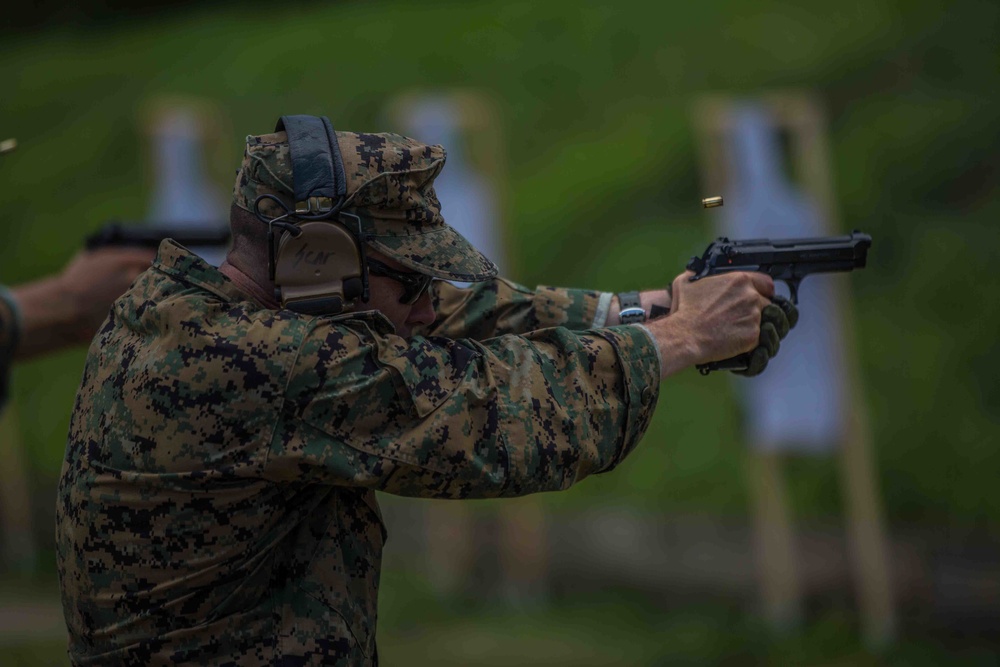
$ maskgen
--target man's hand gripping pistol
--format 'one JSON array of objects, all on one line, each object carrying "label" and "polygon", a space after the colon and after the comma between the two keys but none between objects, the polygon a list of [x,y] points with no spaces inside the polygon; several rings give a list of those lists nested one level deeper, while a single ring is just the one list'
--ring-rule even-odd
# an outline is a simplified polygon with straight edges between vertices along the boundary
[{"label": "man's hand gripping pistol", "polygon": [[[775,301],[787,314],[790,326],[797,320],[798,286],[806,276],[816,273],[845,272],[865,267],[872,240],[870,235],[854,230],[850,235],[809,238],[735,240],[721,236],[710,244],[702,256],[692,257],[686,268],[694,274],[689,280],[696,281],[709,276],[735,271],[752,271],[764,273],[789,285],[792,309],[783,297],[775,297]],[[698,370],[704,375],[716,370],[727,370],[750,375],[756,374],[753,355],[756,350],[727,359],[698,365]],[[708,208],[722,205],[722,197],[713,197],[703,200],[703,205]]]}]

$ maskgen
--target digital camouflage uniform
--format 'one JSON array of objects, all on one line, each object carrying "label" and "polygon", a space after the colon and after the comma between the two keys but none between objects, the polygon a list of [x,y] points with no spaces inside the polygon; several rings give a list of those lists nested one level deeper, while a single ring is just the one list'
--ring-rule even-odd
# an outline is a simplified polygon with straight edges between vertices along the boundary
[{"label": "digital camouflage uniform", "polygon": [[[317,317],[266,308],[241,291],[223,274],[171,241],[162,243],[156,262],[115,305],[91,346],[71,423],[58,500],[56,553],[74,664],[321,665],[376,665],[376,604],[382,546],[386,537],[374,490],[409,496],[459,499],[510,496],[566,488],[590,474],[610,470],[632,450],[648,425],[658,394],[659,360],[648,332],[638,326],[602,327],[607,294],[543,287],[533,292],[501,279],[488,279],[463,290],[441,281],[431,286],[437,321],[409,338],[398,337],[388,319],[375,311]],[[377,242],[421,270],[468,275],[488,274],[493,266],[478,254],[466,263],[453,250],[465,241],[441,221],[422,153],[443,164],[443,151],[389,135],[382,139],[380,172],[397,167],[365,216],[365,229],[388,238]],[[263,186],[252,171],[259,138],[251,138],[236,189],[236,203],[246,205]],[[338,134],[345,160],[378,141],[366,134],[356,143]],[[386,223],[388,200],[416,212]],[[419,234],[421,227],[444,242],[442,252]]]}]

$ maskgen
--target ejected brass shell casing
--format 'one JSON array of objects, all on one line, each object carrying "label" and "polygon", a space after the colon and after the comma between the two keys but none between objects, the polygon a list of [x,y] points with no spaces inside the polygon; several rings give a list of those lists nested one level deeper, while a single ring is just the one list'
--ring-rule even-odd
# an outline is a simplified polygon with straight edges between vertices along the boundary
[{"label": "ejected brass shell casing", "polygon": [[704,208],[711,208],[723,206],[723,196],[715,196],[713,197],[703,198],[702,203]]},{"label": "ejected brass shell casing", "polygon": [[17,140],[12,138],[0,141],[0,154],[11,152],[15,150],[17,146]]}]

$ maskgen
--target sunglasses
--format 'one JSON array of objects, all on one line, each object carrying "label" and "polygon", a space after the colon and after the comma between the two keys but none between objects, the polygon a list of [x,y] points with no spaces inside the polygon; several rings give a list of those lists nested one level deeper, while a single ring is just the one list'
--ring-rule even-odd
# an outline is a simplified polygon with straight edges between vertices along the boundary
[{"label": "sunglasses", "polygon": [[374,259],[368,258],[367,263],[368,269],[371,274],[389,278],[398,282],[403,286],[403,293],[399,300],[401,304],[411,305],[421,298],[433,280],[431,276],[414,272],[403,272],[397,271]]}]

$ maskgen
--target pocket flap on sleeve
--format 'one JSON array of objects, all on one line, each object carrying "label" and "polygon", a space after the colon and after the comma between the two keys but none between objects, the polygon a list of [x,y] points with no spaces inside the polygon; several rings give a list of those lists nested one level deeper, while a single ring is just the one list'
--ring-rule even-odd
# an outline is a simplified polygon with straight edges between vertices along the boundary
[{"label": "pocket flap on sleeve", "polygon": [[429,338],[416,337],[408,339],[398,339],[402,344],[395,346],[379,346],[378,359],[380,364],[390,370],[409,395],[418,414],[422,417],[429,415],[450,397],[461,383],[481,353],[468,342],[436,337]]}]

